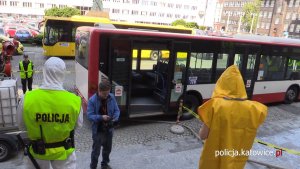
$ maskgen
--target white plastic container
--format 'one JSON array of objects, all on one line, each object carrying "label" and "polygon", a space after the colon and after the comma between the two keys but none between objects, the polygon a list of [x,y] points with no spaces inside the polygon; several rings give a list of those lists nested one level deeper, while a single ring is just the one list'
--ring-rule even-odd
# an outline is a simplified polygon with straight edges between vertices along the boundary
[{"label": "white plastic container", "polygon": [[0,130],[4,130],[12,127],[16,127],[17,126],[16,119],[16,114],[18,102],[17,85],[17,80],[13,79],[10,79],[6,80],[0,81]]}]

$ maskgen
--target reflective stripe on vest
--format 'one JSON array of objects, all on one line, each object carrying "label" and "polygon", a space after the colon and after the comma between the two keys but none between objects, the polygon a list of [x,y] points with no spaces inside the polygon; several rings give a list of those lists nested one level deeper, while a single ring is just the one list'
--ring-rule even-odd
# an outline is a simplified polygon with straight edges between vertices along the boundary
[{"label": "reflective stripe on vest", "polygon": [[[23,61],[20,61],[19,65],[20,63],[20,70],[21,68],[20,73],[20,77],[21,79],[25,79],[26,77],[25,71],[24,68]],[[27,70],[27,76],[28,78],[32,77],[32,72],[33,74],[32,70],[33,71],[32,67],[32,63],[29,59],[29,62]]]},{"label": "reflective stripe on vest", "polygon": [[[31,140],[41,139],[40,125],[42,126],[43,134],[43,139],[45,143],[51,143],[60,142],[64,140],[70,136],[70,132],[74,130],[80,111],[81,103],[81,99],[76,95],[66,91],[36,89],[32,91],[28,91],[24,97],[24,106],[23,119],[27,129],[28,138]],[[32,147],[30,147],[30,151],[34,158],[45,160],[66,160],[71,153],[76,149],[70,148],[66,151],[64,147],[50,148],[46,148],[46,154],[44,155],[35,154],[32,150]]]}]

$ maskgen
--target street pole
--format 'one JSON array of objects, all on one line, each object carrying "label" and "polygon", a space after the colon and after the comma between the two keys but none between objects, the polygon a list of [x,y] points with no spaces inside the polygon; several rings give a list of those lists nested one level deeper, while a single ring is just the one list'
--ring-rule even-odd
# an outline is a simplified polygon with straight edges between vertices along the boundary
[{"label": "street pole", "polygon": [[228,13],[227,21],[226,26],[225,32],[226,31],[227,32],[228,31],[229,21],[230,13]]},{"label": "street pole", "polygon": [[260,14],[258,14],[257,21],[256,25],[255,34],[257,34],[257,31],[259,22],[259,18]]},{"label": "street pole", "polygon": [[250,29],[249,33],[252,34],[253,25],[254,21],[255,14],[252,14],[252,20]]},{"label": "street pole", "polygon": [[244,15],[240,15],[238,26],[237,34],[238,33],[240,33],[240,29],[242,17]]}]

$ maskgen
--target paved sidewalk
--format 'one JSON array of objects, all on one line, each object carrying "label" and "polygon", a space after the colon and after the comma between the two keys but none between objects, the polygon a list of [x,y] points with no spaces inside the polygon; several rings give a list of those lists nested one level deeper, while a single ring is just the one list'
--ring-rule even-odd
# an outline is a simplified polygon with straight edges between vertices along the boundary
[{"label": "paved sidewalk", "polygon": [[[111,155],[111,162],[110,164],[113,169],[183,169],[197,169],[202,146],[196,138],[191,136],[188,136],[183,138],[176,138],[159,141],[148,142],[144,144],[131,145],[114,148]],[[300,169],[300,160],[299,156],[290,154],[283,152],[282,157],[268,156],[252,156],[251,159],[281,167],[291,169]],[[284,143],[289,143],[289,148],[295,148],[299,147],[300,129],[298,129],[288,132],[293,132],[293,136],[286,134],[275,135],[270,137],[259,138],[266,141],[271,141],[275,144],[282,145],[284,137]],[[90,160],[90,152],[77,152],[77,169],[88,169]],[[1,163],[1,169],[23,169],[22,154],[7,162]],[[245,169],[267,169],[267,167],[249,162],[246,165]],[[256,150],[263,151],[261,150],[276,151],[274,149],[255,143],[252,150]]]}]

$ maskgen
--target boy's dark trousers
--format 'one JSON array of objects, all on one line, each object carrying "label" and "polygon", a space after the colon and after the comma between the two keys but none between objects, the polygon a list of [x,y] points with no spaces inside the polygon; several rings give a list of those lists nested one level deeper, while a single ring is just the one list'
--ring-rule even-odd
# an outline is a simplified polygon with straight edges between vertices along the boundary
[{"label": "boy's dark trousers", "polygon": [[28,88],[30,92],[32,90],[32,86],[33,78],[31,77],[29,78],[21,79],[22,86],[23,94],[25,94],[27,90],[27,82],[28,84]]},{"label": "boy's dark trousers", "polygon": [[101,149],[101,145],[103,147],[102,152],[102,159],[101,166],[107,166],[110,160],[109,157],[112,147],[112,143],[113,131],[109,132],[98,132],[92,136],[93,140],[92,150],[91,157],[91,162],[90,167],[91,169],[95,169],[97,168],[98,160],[100,153]]}]

